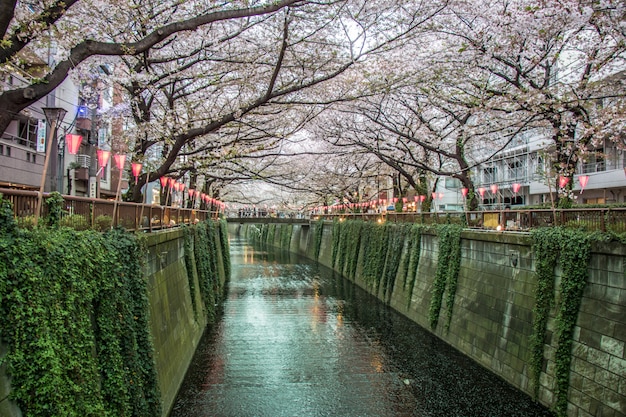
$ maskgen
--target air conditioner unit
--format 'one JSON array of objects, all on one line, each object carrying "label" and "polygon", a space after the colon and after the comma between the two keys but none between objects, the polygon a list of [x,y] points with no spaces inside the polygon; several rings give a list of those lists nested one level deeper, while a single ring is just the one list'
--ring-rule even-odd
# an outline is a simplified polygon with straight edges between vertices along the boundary
[{"label": "air conditioner unit", "polygon": [[88,155],[80,154],[76,156],[76,162],[83,168],[88,168],[90,167],[91,157]]}]

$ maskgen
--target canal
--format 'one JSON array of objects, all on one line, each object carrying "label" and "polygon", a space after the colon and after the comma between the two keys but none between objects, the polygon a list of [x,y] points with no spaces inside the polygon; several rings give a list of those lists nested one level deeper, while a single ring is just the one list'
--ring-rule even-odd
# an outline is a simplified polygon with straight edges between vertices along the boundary
[{"label": "canal", "polygon": [[309,260],[289,253],[255,247],[244,240],[231,239],[232,274],[227,297],[217,323],[207,331],[199,347],[169,417],[230,416],[471,416],[552,416],[547,410],[404,317],[398,314],[332,271]]}]

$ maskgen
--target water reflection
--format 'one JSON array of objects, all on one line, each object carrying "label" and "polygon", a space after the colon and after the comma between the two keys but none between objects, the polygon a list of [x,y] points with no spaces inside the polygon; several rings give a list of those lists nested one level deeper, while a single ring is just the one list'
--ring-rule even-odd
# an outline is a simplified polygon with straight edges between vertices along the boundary
[{"label": "water reflection", "polygon": [[232,276],[221,320],[205,335],[170,416],[490,416],[549,416],[546,410],[403,317],[393,312],[348,282],[310,261],[285,252],[275,252],[252,247],[244,241],[232,239],[231,244]]}]

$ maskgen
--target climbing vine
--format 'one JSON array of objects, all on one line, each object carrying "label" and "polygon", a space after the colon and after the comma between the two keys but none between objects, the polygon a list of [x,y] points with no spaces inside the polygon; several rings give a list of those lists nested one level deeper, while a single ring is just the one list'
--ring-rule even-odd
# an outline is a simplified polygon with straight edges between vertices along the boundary
[{"label": "climbing vine", "polygon": [[285,249],[289,249],[293,231],[293,227],[292,223],[287,225],[282,225],[280,232],[280,247]]},{"label": "climbing vine", "polygon": [[324,223],[323,219],[320,218],[317,222],[315,226],[314,243],[314,260],[319,260],[319,254],[320,256],[322,237],[323,237]]},{"label": "climbing vine", "polygon": [[407,298],[407,308],[409,308],[411,303],[414,287],[417,276],[417,272],[419,265],[421,246],[421,237],[424,226],[420,224],[413,224],[409,233],[409,246],[407,253],[406,259],[408,263],[406,267],[405,284],[408,282],[408,288],[409,292]]},{"label": "climbing vine", "polygon": [[460,261],[461,253],[460,248],[461,234],[462,226],[449,224],[447,225],[438,225],[437,230],[438,240],[439,244],[437,269],[433,284],[433,290],[429,312],[429,321],[431,329],[435,330],[437,326],[445,294],[447,287],[447,294],[445,298],[447,317],[444,329],[448,330],[450,325],[460,266]]},{"label": "climbing vine", "polygon": [[354,280],[356,273],[361,243],[361,235],[364,222],[360,221],[354,221],[347,224],[346,243],[346,258],[345,265],[346,263],[345,272],[347,277]]},{"label": "climbing vine", "polygon": [[569,386],[573,335],[588,275],[588,266],[591,254],[591,243],[597,236],[578,230],[559,228],[533,230],[533,251],[537,256],[536,275],[537,279],[536,296],[536,303],[534,311],[533,334],[531,338],[531,365],[535,394],[538,392],[540,374],[543,364],[543,347],[549,311],[555,300],[554,271],[558,258],[562,271],[560,286],[560,298],[557,308],[555,323],[557,346],[555,354],[556,401],[555,410],[559,416],[567,416],[567,394]]},{"label": "climbing vine", "polygon": [[530,339],[530,347],[531,355],[529,364],[533,380],[534,395],[536,399],[539,391],[539,380],[543,365],[544,357],[544,342],[550,310],[554,302],[554,283],[555,279],[554,272],[557,262],[561,229],[555,228],[545,228],[532,231],[533,247],[533,253],[542,255],[536,257],[535,274],[536,283],[533,328],[533,333]]},{"label": "climbing vine", "polygon": [[145,248],[135,235],[116,229],[103,234],[92,231],[76,231],[65,227],[53,228],[40,227],[32,230],[16,229],[4,209],[0,213],[0,298],[0,333],[10,349],[3,359],[12,378],[12,397],[26,416],[140,416],[161,414],[160,397],[149,331],[146,287],[141,260],[145,258]]},{"label": "climbing vine", "polygon": [[363,246],[363,278],[365,283],[372,289],[374,293],[377,293],[384,270],[387,253],[387,243],[388,235],[384,230],[389,225],[380,225],[373,223],[368,223],[363,226],[363,233],[362,240],[368,243]]},{"label": "climbing vine", "polygon": [[388,227],[387,226],[385,231],[387,235],[387,245],[386,249],[387,253],[383,275],[382,297],[388,301],[392,294],[398,271],[409,226],[405,224],[395,225]]},{"label": "climbing vine", "polygon": [[332,267],[336,267],[339,254],[341,239],[341,234],[343,227],[343,223],[334,219],[332,229],[332,241],[331,264]]},{"label": "climbing vine", "polygon": [[183,229],[184,243],[184,258],[186,269],[190,294],[194,316],[194,318],[197,322],[198,314],[195,293],[195,281],[194,277],[195,267],[195,260],[193,254],[193,247],[192,243],[195,239],[196,227],[187,227],[186,225]]},{"label": "climbing vine", "polygon": [[228,238],[228,225],[227,220],[223,219],[219,221],[219,234],[221,249],[223,265],[225,279],[228,280],[230,277],[231,272],[230,249]]}]

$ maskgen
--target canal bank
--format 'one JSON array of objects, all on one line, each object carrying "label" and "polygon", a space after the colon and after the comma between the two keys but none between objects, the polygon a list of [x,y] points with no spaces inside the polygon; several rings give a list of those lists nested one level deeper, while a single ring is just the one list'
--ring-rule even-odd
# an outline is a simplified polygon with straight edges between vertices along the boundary
[{"label": "canal bank", "polygon": [[[537,400],[548,407],[555,409],[559,398],[566,398],[566,414],[570,416],[623,416],[626,412],[626,362],[624,357],[626,304],[626,287],[624,277],[624,261],[626,253],[624,245],[595,243],[591,248],[585,283],[571,339],[571,354],[566,359],[560,358],[558,324],[563,322],[559,309],[563,303],[562,289],[567,265],[558,261],[554,270],[554,303],[546,309],[545,329],[536,331],[537,302],[537,267],[542,255],[534,252],[532,239],[526,234],[461,231],[457,256],[438,253],[441,246],[450,250],[449,237],[442,238],[442,232],[429,229],[420,230],[419,235],[407,233],[400,239],[388,238],[386,247],[376,249],[385,251],[385,279],[374,284],[368,274],[375,239],[362,232],[353,236],[351,241],[338,239],[337,223],[314,223],[309,225],[277,225],[229,224],[230,233],[249,236],[305,255],[341,272],[360,286],[486,368],[497,374],[518,389],[533,396],[537,387]],[[441,289],[442,263],[454,258],[458,260],[458,271],[452,292],[449,287]],[[541,335],[538,384],[532,371],[533,360],[537,362],[531,341]],[[568,359],[566,394],[558,392],[563,386],[562,368]],[[436,312],[440,320],[433,320],[433,306],[439,292],[440,309]],[[451,282],[448,277],[443,277],[443,282]]]},{"label": "canal bank", "polygon": [[402,315],[398,313],[334,271],[308,258],[270,246],[230,236],[232,272],[220,319],[209,328],[200,344],[169,417],[200,417],[204,416],[243,417],[339,416],[344,417],[452,416],[475,417],[496,416],[519,417],[552,417],[548,410]]}]

